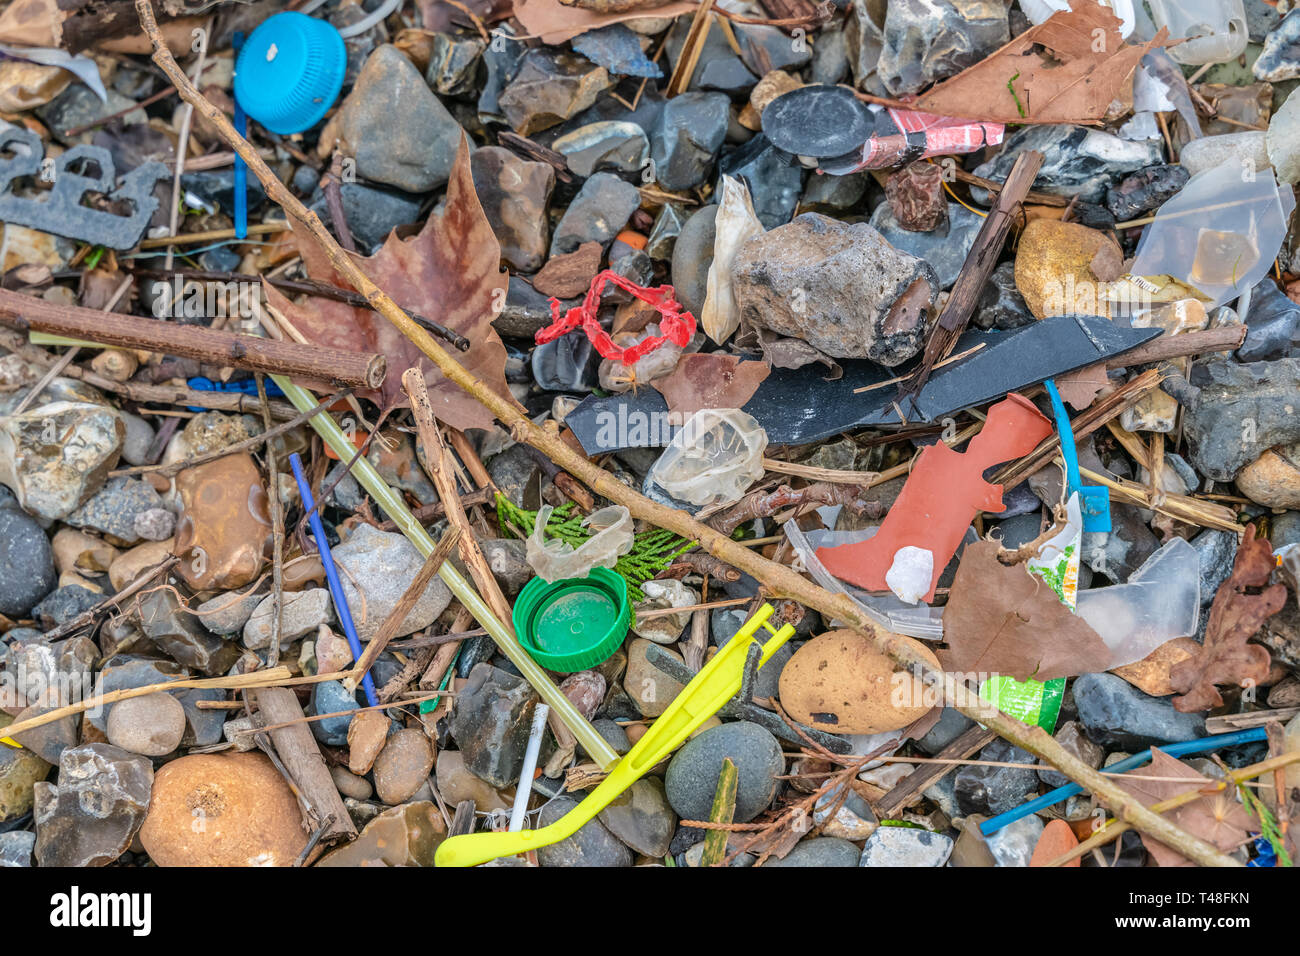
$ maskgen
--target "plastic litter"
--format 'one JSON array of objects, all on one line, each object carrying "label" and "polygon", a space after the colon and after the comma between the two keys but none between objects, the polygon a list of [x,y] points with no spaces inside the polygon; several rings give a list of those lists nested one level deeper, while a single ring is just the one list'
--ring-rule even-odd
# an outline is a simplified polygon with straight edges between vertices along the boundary
[{"label": "plastic litter", "polygon": [[[696,318],[676,300],[674,288],[669,284],[653,288],[643,287],[607,268],[596,275],[582,303],[561,315],[559,299],[550,298],[552,324],[538,331],[535,336],[536,344],[543,345],[556,340],[575,328],[581,327],[597,351],[603,358],[631,365],[668,341],[685,349],[696,332]],[[611,283],[654,307],[662,317],[659,324],[663,334],[649,337],[628,348],[619,347],[599,323],[598,314],[601,293],[606,283]]]},{"label": "plastic litter", "polygon": [[701,310],[700,320],[703,330],[714,342],[723,343],[734,333],[739,325],[740,319],[732,291],[732,265],[742,245],[750,239],[763,233],[764,229],[755,212],[748,188],[743,181],[723,174],[715,229],[714,256],[707,275],[707,294]]},{"label": "plastic litter", "polygon": [[1295,204],[1292,188],[1278,186],[1271,168],[1256,170],[1248,164],[1229,163],[1195,174],[1179,194],[1161,206],[1152,224],[1144,231],[1132,269],[1133,276],[1169,275],[1190,285],[1207,299],[1207,311],[1249,292],[1269,272],[1282,245]]},{"label": "plastic litter", "polygon": [[[943,640],[942,609],[924,603],[909,605],[891,592],[874,594],[845,583],[828,572],[817,557],[817,548],[853,544],[867,540],[879,531],[879,527],[850,531],[813,530],[804,532],[791,520],[784,525],[784,531],[796,552],[795,570],[808,572],[821,586],[834,593],[845,593],[875,621],[891,632],[926,640]],[[978,539],[973,529],[969,527],[957,551]]]},{"label": "plastic litter", "polygon": [[1168,639],[1197,634],[1200,610],[1200,560],[1198,552],[1183,538],[1175,537],[1154,553],[1122,584],[1079,592],[1077,612],[1102,638],[1114,655],[1109,667],[1118,667],[1143,659]]},{"label": "plastic litter", "polygon": [[676,499],[699,506],[734,502],[740,499],[748,487],[763,474],[762,457],[767,445],[766,433],[751,416],[737,409],[702,409],[689,418],[650,470],[649,477]]},{"label": "plastic litter", "polygon": [[477,833],[448,838],[436,849],[436,866],[474,866],[495,858],[547,846],[571,836],[671,752],[717,710],[729,701],[741,688],[743,672],[751,643],[760,626],[771,635],[762,645],[760,667],[795,634],[790,623],[777,630],[768,622],[775,608],[765,603],[696,675],[607,776],[579,805],[555,823],[537,830],[514,833]]},{"label": "plastic litter", "polygon": [[1155,26],[1168,28],[1171,39],[1186,41],[1169,48],[1169,53],[1177,62],[1188,65],[1225,62],[1237,57],[1245,50],[1249,36],[1243,0],[1149,0]]},{"label": "plastic litter", "polygon": [[[1162,744],[1158,748],[1166,754],[1176,757],[1205,752],[1266,739],[1266,729],[1261,727],[1232,733],[1212,736],[1185,742]],[[980,824],[980,831],[987,836],[1028,815],[1061,802],[1082,791],[1082,787],[1074,782],[1055,789],[1012,810],[992,817]],[[1141,766],[1151,759],[1151,750],[1147,749],[1115,763],[1100,772],[1108,775],[1122,773]]]},{"label": "plastic litter", "polygon": [[1067,494],[1078,494],[1084,532],[1109,532],[1112,527],[1109,506],[1109,489],[1103,486],[1083,487],[1073,434],[1068,415],[1054,381],[1049,379],[1044,383],[1052,405],[1067,476]]},{"label": "plastic litter", "polygon": [[[300,457],[297,453],[291,453],[290,462],[299,491],[303,506],[308,512],[309,521],[326,576],[334,606],[355,661],[361,660],[363,651],[338,574],[327,537],[309,484],[304,473]],[[371,676],[368,671],[362,676],[362,685],[369,705],[374,706],[379,703]]]},{"label": "plastic litter", "polygon": [[924,600],[931,601],[940,576],[978,511],[998,513],[1004,510],[1001,486],[988,483],[981,477],[988,468],[1032,451],[1053,430],[1047,419],[1023,396],[1012,392],[1007,399],[992,406],[982,430],[968,443],[966,452],[957,452],[942,442],[928,446],[922,451],[895,504],[891,507],[876,536],[859,544],[818,548],[817,556],[831,574],[874,592],[887,589],[885,574],[899,549],[910,545],[933,552],[935,569]]},{"label": "plastic litter", "polygon": [[288,135],[304,131],[318,123],[333,106],[342,88],[347,59],[345,44],[338,31],[328,22],[296,12],[281,12],[266,19],[249,36],[237,59],[234,80],[234,96],[249,116],[274,133]]},{"label": "plastic litter", "polygon": [[522,764],[508,828],[508,832],[518,832],[522,830],[526,818],[528,803],[532,793],[532,785],[541,743],[549,713],[549,707],[543,703],[538,703],[534,709],[527,745]]},{"label": "plastic litter", "polygon": [[595,568],[585,577],[548,582],[539,577],[530,581],[520,593],[512,613],[512,620],[521,644],[538,663],[550,670],[562,673],[574,673],[597,665],[608,659],[626,638],[632,615],[625,578],[605,568]]},{"label": "plastic litter", "polygon": [[627,554],[633,546],[633,522],[627,507],[615,505],[600,509],[583,520],[583,527],[593,531],[593,535],[576,549],[566,541],[545,537],[545,527],[554,509],[549,505],[542,505],[533,532],[527,540],[526,560],[540,578],[548,582],[554,582],[562,579],[585,577],[594,567],[613,568],[619,556]]},{"label": "plastic litter", "polygon": [[[558,688],[519,642],[505,622],[501,621],[460,571],[449,561],[444,561],[438,571],[439,576],[479,624],[485,629],[502,652],[572,732],[584,748],[604,770],[613,767],[619,759],[609,744]],[[389,486],[366,457],[360,457],[352,464],[351,473],[424,557],[431,555],[436,547],[435,541],[411,513],[402,497]],[[351,457],[351,443],[333,418],[327,415],[314,415],[308,423],[336,453]],[[298,411],[310,411],[318,402],[312,394],[283,375],[274,373],[273,378]]]}]

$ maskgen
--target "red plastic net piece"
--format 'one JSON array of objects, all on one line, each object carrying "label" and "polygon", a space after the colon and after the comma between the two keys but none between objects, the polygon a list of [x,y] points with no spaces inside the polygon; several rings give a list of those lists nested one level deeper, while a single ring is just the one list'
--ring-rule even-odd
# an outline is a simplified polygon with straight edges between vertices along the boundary
[{"label": "red plastic net piece", "polygon": [[[670,284],[652,288],[643,287],[607,268],[595,276],[588,291],[580,305],[570,309],[561,317],[560,301],[552,296],[550,303],[553,321],[551,325],[538,331],[534,341],[540,345],[554,340],[580,326],[602,357],[630,366],[669,341],[683,348],[688,345],[696,330],[696,319],[675,297],[675,290]],[[659,323],[662,334],[645,339],[627,348],[620,347],[600,325],[597,316],[600,294],[608,281],[655,308],[661,317]]]}]

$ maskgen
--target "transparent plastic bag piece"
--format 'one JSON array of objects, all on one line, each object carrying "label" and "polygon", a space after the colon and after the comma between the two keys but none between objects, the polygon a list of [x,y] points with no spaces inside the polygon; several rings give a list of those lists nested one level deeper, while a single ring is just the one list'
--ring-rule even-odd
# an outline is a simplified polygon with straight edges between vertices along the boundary
[{"label": "transparent plastic bag piece", "polygon": [[1194,175],[1180,193],[1160,208],[1153,223],[1144,231],[1131,272],[1136,276],[1168,275],[1187,283],[1211,300],[1206,308],[1214,308],[1249,291],[1269,272],[1286,236],[1295,201],[1291,187],[1279,188],[1271,169],[1256,170],[1248,164],[1229,163]]},{"label": "transparent plastic bag piece", "polygon": [[629,552],[633,545],[633,521],[627,508],[622,506],[611,506],[595,511],[583,521],[583,526],[596,533],[576,549],[568,543],[559,539],[545,537],[545,526],[553,510],[551,506],[545,505],[539,510],[534,530],[527,540],[526,559],[537,575],[549,583],[564,579],[586,577],[594,567],[613,568],[619,557]]},{"label": "transparent plastic bag piece", "polygon": [[1110,669],[1143,659],[1167,640],[1197,634],[1200,609],[1200,562],[1198,552],[1183,538],[1175,538],[1150,556],[1125,584],[1078,592],[1077,614],[1098,633],[1113,653]]},{"label": "transparent plastic bag piece", "polygon": [[[889,592],[873,593],[849,585],[830,574],[816,557],[816,549],[858,542],[872,537],[879,528],[845,531],[815,530],[804,533],[793,520],[784,524],[784,530],[805,570],[810,573],[816,582],[829,591],[846,594],[867,614],[881,626],[892,632],[926,640],[943,640],[942,609],[922,603],[911,605]],[[977,539],[974,530],[969,528],[963,545]]]},{"label": "transparent plastic bag piece", "polygon": [[1186,41],[1168,48],[1169,55],[1181,64],[1196,65],[1225,62],[1237,57],[1245,50],[1249,34],[1243,0],[1149,0],[1155,27],[1168,27],[1171,39]]},{"label": "transparent plastic bag piece", "polygon": [[767,445],[766,433],[753,417],[737,409],[703,409],[691,416],[651,468],[650,477],[672,497],[694,505],[726,504],[739,500],[749,486],[763,474],[762,457]]}]

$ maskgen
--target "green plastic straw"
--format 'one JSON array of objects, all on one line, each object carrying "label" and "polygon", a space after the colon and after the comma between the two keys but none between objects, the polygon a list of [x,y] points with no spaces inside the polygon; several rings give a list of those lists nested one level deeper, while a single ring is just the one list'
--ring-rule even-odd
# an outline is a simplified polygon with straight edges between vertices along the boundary
[{"label": "green plastic straw", "polygon": [[[466,578],[458,572],[451,561],[444,561],[438,573],[453,594],[493,639],[501,651],[513,664],[574,735],[590,756],[607,772],[621,759],[600,734],[559,690],[543,670],[527,653],[504,623],[500,621]],[[393,491],[365,457],[361,455],[352,466],[351,473],[379,504],[425,559],[435,551],[435,542],[406,506],[400,495]],[[355,453],[355,447],[331,416],[323,412],[308,419],[311,425],[345,464]],[[318,401],[311,393],[282,375],[272,374],[272,378],[295,407],[304,412],[314,408]]]}]

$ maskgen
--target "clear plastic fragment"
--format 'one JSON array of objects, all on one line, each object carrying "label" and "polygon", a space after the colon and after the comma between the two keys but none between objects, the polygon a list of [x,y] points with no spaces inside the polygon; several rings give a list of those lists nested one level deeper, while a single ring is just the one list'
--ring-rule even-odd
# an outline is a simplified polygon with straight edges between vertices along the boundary
[{"label": "clear plastic fragment", "polygon": [[749,486],[764,473],[762,457],[767,445],[766,433],[753,417],[737,409],[703,409],[694,414],[685,424],[652,467],[649,476],[671,496],[694,505],[726,504],[739,500]]},{"label": "clear plastic fragment", "polygon": [[529,564],[538,575],[548,582],[564,579],[586,577],[593,567],[613,568],[619,557],[629,552],[633,544],[633,522],[627,507],[615,505],[597,510],[583,521],[583,526],[596,533],[576,549],[564,540],[545,538],[545,527],[553,510],[552,506],[544,505],[538,513],[534,530],[527,540],[526,557]]}]

